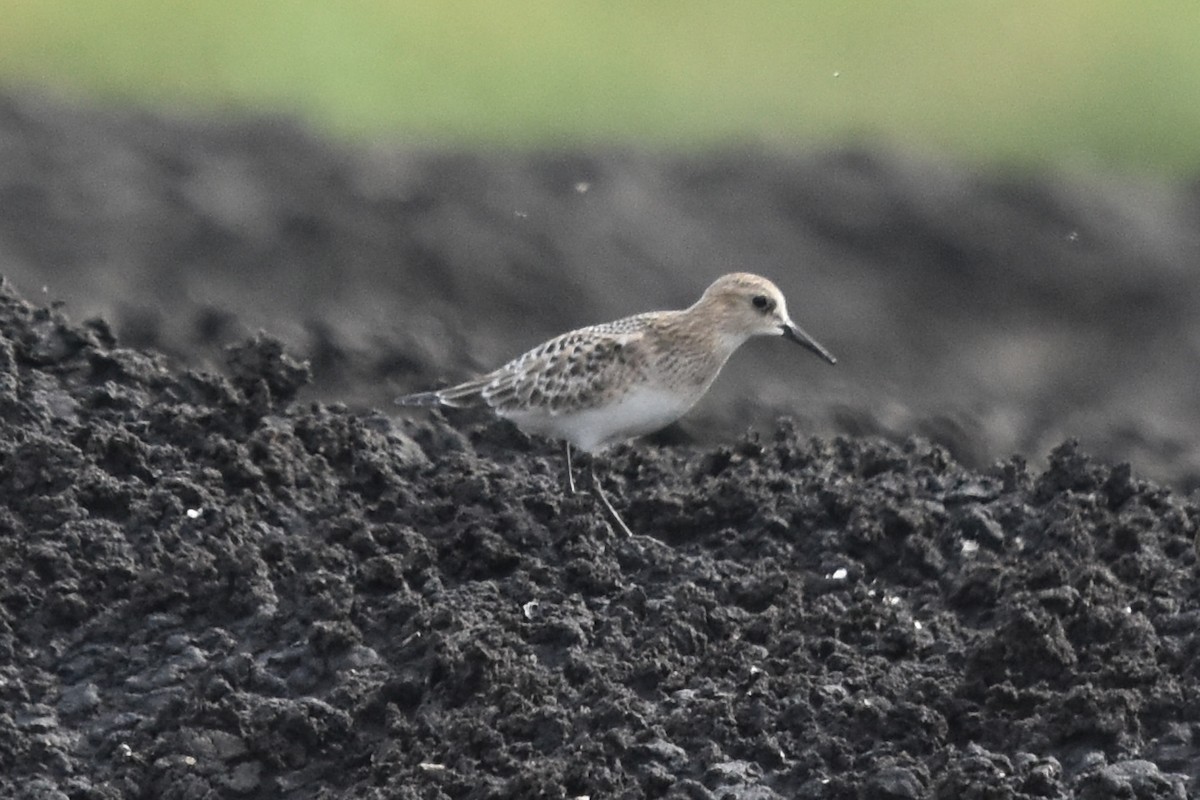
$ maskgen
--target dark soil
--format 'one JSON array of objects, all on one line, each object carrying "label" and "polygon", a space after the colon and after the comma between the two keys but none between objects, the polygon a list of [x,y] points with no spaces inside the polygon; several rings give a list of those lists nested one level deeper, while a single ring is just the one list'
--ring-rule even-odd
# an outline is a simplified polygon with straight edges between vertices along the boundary
[{"label": "dark soil", "polygon": [[[477,156],[335,149],[282,122],[212,124],[0,98],[0,271],[11,276],[0,301],[0,797],[33,798],[871,798],[1185,798],[1200,793],[1200,595],[1194,546],[1200,513],[1185,493],[1200,484],[1196,197],[1186,188],[1055,178],[981,177],[956,168],[860,151],[801,157],[735,154],[689,159],[631,155]],[[750,346],[689,424],[606,455],[598,470],[638,538],[616,536],[590,494],[566,495],[559,448],[475,415],[391,417],[389,395],[487,367],[563,328],[691,301],[711,276],[734,266],[778,278],[800,322],[843,359],[834,370],[775,341]]]}]

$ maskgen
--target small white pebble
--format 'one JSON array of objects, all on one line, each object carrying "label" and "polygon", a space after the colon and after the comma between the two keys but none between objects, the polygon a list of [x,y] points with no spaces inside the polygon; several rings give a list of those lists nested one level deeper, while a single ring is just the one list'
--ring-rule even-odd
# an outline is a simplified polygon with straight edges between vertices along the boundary
[{"label": "small white pebble", "polygon": [[845,580],[848,574],[848,570],[844,568],[837,568],[834,572],[830,573],[827,577],[834,580]]},{"label": "small white pebble", "polygon": [[183,761],[187,766],[194,766],[197,762],[196,758],[192,756],[188,755],[189,756],[184,756]]}]

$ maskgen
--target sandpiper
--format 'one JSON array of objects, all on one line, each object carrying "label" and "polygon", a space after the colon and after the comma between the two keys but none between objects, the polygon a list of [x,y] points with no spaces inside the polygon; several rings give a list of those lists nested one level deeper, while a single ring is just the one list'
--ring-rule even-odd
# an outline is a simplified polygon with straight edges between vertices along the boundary
[{"label": "sandpiper", "polygon": [[[576,491],[571,469],[571,445],[595,454],[614,444],[659,430],[683,415],[705,394],[730,356],[749,338],[760,336],[785,336],[834,365],[836,358],[790,319],[782,292],[768,279],[748,273],[729,273],[717,279],[691,307],[681,310],[650,312],[567,332],[542,344],[493,371],[475,379],[443,389],[402,396],[395,401],[404,406],[487,407],[528,433],[565,440],[569,491]],[[595,478],[593,461],[592,484],[610,514],[626,534],[632,535]]]}]

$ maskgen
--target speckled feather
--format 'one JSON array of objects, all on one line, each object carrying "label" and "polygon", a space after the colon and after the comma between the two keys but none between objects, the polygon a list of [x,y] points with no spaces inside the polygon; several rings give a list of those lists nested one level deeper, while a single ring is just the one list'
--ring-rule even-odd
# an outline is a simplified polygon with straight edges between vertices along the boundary
[{"label": "speckled feather", "polygon": [[568,332],[548,341],[491,372],[472,381],[434,393],[443,404],[459,407],[485,404],[502,416],[537,406],[553,413],[566,413],[607,405],[634,386],[653,378],[682,389],[687,377],[672,360],[678,353],[665,351],[661,338],[652,333],[667,322],[660,312],[643,314]]}]

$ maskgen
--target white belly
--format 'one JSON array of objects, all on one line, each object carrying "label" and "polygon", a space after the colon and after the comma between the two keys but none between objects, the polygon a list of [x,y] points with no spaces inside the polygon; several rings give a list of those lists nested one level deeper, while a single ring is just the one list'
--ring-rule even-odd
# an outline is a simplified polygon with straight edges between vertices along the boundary
[{"label": "white belly", "polygon": [[693,406],[701,394],[682,394],[649,387],[640,387],[630,392],[613,404],[581,411],[550,414],[540,410],[510,412],[504,415],[526,432],[566,440],[585,451],[593,452],[622,441],[659,430],[679,418]]}]

